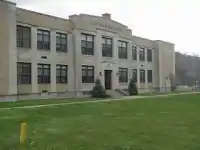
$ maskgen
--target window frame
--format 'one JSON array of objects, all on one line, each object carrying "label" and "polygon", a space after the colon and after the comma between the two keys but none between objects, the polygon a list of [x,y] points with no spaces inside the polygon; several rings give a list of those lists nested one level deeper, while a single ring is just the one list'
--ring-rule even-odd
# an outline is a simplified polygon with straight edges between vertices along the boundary
[{"label": "window frame", "polygon": [[134,46],[133,44],[132,49],[132,60],[137,60],[137,46]]},{"label": "window frame", "polygon": [[145,61],[145,48],[144,47],[140,47],[139,50],[139,60],[141,61]]},{"label": "window frame", "polygon": [[[57,64],[56,66],[56,83],[59,84],[67,84],[68,82],[68,65]],[[65,75],[63,75],[63,71],[65,71]],[[59,76],[57,73],[57,72],[59,72]]]},{"label": "window frame", "polygon": [[[17,62],[17,85],[30,84],[32,83],[32,68],[31,63],[25,62]],[[28,72],[24,72],[27,68]],[[25,76],[28,80],[24,80]],[[22,72],[19,71],[22,70]]]},{"label": "window frame", "polygon": [[145,83],[145,69],[140,69],[140,83]]},{"label": "window frame", "polygon": [[[124,41],[118,40],[118,58],[123,59],[128,59],[128,42]],[[124,48],[123,45],[125,42],[126,46]]]},{"label": "window frame", "polygon": [[[37,66],[37,70],[38,84],[50,84],[51,82],[51,65],[49,64],[44,64],[38,63]],[[45,70],[48,70],[48,72],[50,74],[46,75],[44,74]],[[39,74],[39,70],[41,69],[41,73],[42,75]],[[40,66],[42,67],[39,67]]]},{"label": "window frame", "polygon": [[[94,66],[90,65],[82,65],[82,83],[94,83],[94,79],[95,81],[94,76],[95,70]],[[91,72],[92,76],[87,75],[89,74],[90,74]],[[84,75],[85,73],[86,75]]]},{"label": "window frame", "polygon": [[[148,70],[147,74],[148,82],[148,83],[152,83],[153,81],[153,71],[152,70]],[[151,75],[149,76],[149,73],[151,73]],[[150,77],[151,77],[152,78],[148,78]]]},{"label": "window frame", "polygon": [[[119,69],[118,73],[119,71],[119,82],[122,83],[127,83],[128,81],[128,68],[124,68],[120,67],[117,69]],[[123,76],[124,74],[125,72],[125,76]]]},{"label": "window frame", "polygon": [[[37,29],[37,49],[42,51],[42,50],[46,51],[50,51],[51,47],[51,32],[48,30],[41,29]],[[47,42],[45,42],[44,37],[48,37],[49,41]],[[39,42],[39,37],[40,35],[42,40],[40,41]]]},{"label": "window frame", "polygon": [[[68,48],[68,42],[67,44],[68,36],[66,33],[56,32],[56,52],[67,52]],[[62,40],[66,41],[65,42],[63,45]],[[58,40],[59,38],[59,42],[58,44]],[[59,49],[58,47],[59,45]]]},{"label": "window frame", "polygon": [[[16,28],[16,37],[17,47],[20,48],[25,48],[30,49],[31,47],[31,27],[21,25],[17,25]],[[28,46],[25,46],[26,44],[24,43],[28,42],[28,44],[27,44]],[[29,30],[27,31],[29,32],[25,32],[25,29]],[[25,33],[28,33],[26,38]]]},{"label": "window frame", "polygon": [[[110,37],[102,36],[102,56],[105,57],[113,57],[113,39]],[[111,42],[111,44],[108,44],[108,40],[112,41]],[[104,43],[103,40],[107,41]]]},{"label": "window frame", "polygon": [[[83,33],[81,33],[81,51],[82,55],[86,55],[93,56],[94,54],[94,35]],[[88,41],[88,37],[91,37],[92,39],[92,41]],[[88,48],[89,43],[90,44],[92,45],[92,48]],[[86,47],[82,46],[85,45],[82,43],[86,43],[85,44]],[[85,40],[84,41],[83,36],[85,36]]]},{"label": "window frame", "polygon": [[[153,57],[152,53],[152,49],[149,49],[148,47],[147,52],[147,60],[148,62],[152,62]],[[150,54],[149,55],[149,53],[150,53]]]}]

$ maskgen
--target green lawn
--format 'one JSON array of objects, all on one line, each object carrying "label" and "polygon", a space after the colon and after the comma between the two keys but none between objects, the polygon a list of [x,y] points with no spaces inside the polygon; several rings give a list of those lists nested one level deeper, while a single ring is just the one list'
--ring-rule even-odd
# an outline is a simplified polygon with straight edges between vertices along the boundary
[{"label": "green lawn", "polygon": [[[146,99],[130,100],[94,103],[90,103],[38,108],[30,109],[22,109],[0,110],[0,150],[82,150],[162,150],[200,150],[200,94],[195,94],[193,95],[188,95],[174,96]],[[28,143],[22,147],[19,146],[19,125],[22,120],[27,120],[28,124]]]}]

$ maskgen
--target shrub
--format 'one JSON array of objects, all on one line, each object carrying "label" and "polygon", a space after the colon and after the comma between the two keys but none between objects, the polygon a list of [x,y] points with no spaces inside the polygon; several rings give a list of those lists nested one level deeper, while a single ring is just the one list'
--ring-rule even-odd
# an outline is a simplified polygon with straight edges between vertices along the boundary
[{"label": "shrub", "polygon": [[95,82],[95,84],[91,92],[92,93],[92,97],[99,98],[106,98],[110,96],[108,95],[107,95],[105,90],[102,85],[99,79],[98,78]]},{"label": "shrub", "polygon": [[169,78],[170,80],[171,87],[171,91],[174,92],[176,89],[176,76],[174,74],[170,74]]},{"label": "shrub", "polygon": [[134,78],[132,78],[129,83],[128,90],[129,95],[138,95],[138,91],[137,86],[133,79]]}]

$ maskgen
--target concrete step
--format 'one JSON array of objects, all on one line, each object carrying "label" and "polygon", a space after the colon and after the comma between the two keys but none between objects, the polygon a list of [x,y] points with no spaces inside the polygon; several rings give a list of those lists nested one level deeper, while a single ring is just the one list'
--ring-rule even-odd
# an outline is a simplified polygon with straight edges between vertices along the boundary
[{"label": "concrete step", "polygon": [[113,98],[117,98],[115,99],[119,98],[123,98],[125,96],[123,94],[115,90],[106,90],[106,93],[112,97]]}]

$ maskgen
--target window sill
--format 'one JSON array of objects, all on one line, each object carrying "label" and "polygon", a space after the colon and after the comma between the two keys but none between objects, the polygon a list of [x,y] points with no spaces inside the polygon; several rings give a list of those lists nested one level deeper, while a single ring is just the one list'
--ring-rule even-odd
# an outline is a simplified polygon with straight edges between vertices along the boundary
[{"label": "window sill", "polygon": [[104,58],[113,58],[113,56],[101,56]]},{"label": "window sill", "polygon": [[56,51],[56,53],[68,54],[67,53],[69,52],[65,51]]},{"label": "window sill", "polygon": [[95,82],[83,83],[82,81],[82,84],[94,84]]},{"label": "window sill", "polygon": [[129,82],[125,83],[118,83],[121,85],[127,85],[128,83]]},{"label": "window sill", "polygon": [[69,83],[55,83],[58,85],[67,85]]},{"label": "window sill", "polygon": [[119,60],[128,60],[128,58],[119,58]]},{"label": "window sill", "polygon": [[17,50],[19,50],[29,51],[33,48],[29,48],[17,47]]},{"label": "window sill", "polygon": [[38,83],[38,85],[50,85],[52,83]]},{"label": "window sill", "polygon": [[51,50],[42,49],[38,49],[38,51],[43,52],[51,52]]},{"label": "window sill", "polygon": [[87,57],[94,57],[94,55],[88,55],[82,54],[82,56]]}]

